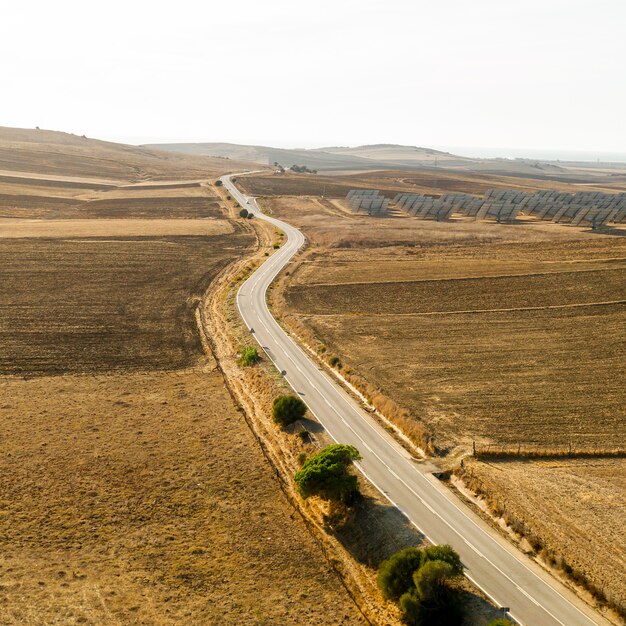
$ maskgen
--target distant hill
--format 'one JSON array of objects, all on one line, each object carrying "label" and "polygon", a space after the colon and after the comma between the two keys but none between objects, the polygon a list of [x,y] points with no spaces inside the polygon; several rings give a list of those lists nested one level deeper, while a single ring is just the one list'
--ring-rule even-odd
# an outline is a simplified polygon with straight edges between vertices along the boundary
[{"label": "distant hill", "polygon": [[211,157],[165,152],[155,149],[102,141],[57,131],[0,127],[0,170],[51,176],[64,176],[136,181],[146,180],[203,178],[227,172],[253,168],[255,164]]},{"label": "distant hill", "polygon": [[475,161],[447,153],[425,148],[387,144],[353,147],[331,147],[315,149],[285,149],[266,146],[244,145],[224,143],[180,143],[176,144],[149,144],[144,147],[173,151],[181,153],[248,160],[267,165],[278,163],[287,168],[293,165],[304,165],[311,169],[322,171],[337,171],[391,169],[406,169],[443,164],[454,166],[462,166]]},{"label": "distant hill", "polygon": [[266,165],[272,165],[277,162],[287,168],[293,165],[305,165],[309,168],[320,171],[357,170],[380,169],[381,164],[370,159],[352,155],[336,154],[323,150],[289,149],[276,148],[265,146],[243,145],[224,143],[181,143],[179,144],[149,144],[144,147],[155,149],[166,150],[188,154],[221,157],[232,159],[243,159]]},{"label": "distant hill", "polygon": [[381,170],[406,170],[438,167],[499,174],[511,173],[531,176],[557,174],[564,170],[554,163],[538,162],[529,160],[491,159],[474,159],[428,148],[391,144],[380,144],[351,147],[338,146],[315,149],[285,149],[266,146],[245,145],[225,143],[173,143],[171,144],[149,144],[143,147],[185,154],[219,157],[249,161],[265,165],[272,165],[277,162],[287,169],[293,165],[304,165],[311,169],[321,172],[339,172]]}]

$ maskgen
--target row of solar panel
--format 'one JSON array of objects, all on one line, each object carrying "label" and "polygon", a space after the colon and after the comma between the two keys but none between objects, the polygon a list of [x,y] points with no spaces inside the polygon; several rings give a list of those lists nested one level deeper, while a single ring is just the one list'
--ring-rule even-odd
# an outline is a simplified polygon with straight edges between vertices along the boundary
[{"label": "row of solar panel", "polygon": [[419,218],[445,220],[454,212],[480,219],[494,219],[499,222],[514,220],[520,212],[542,219],[550,219],[557,223],[590,224],[596,228],[609,222],[620,223],[626,221],[626,193],[610,194],[599,192],[578,192],[574,194],[565,194],[554,191],[527,192],[512,190],[488,189],[483,198],[467,194],[457,193],[445,194],[439,198],[435,198],[421,194],[397,194],[393,200],[398,207]]}]

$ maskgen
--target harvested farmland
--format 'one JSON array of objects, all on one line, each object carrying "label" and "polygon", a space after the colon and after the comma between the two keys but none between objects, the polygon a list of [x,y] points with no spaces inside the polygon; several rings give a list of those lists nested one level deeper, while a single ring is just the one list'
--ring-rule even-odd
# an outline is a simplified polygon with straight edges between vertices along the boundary
[{"label": "harvested farmland", "polygon": [[136,370],[156,368],[172,369],[187,366],[199,357],[200,350],[193,314],[194,302],[208,286],[216,271],[250,242],[249,235],[241,233],[220,237],[196,237],[60,239],[5,239],[0,250],[0,281],[2,285],[0,315],[0,373],[38,375],[73,372],[97,372],[122,369]]},{"label": "harvested farmland", "polygon": [[204,197],[182,196],[180,197],[146,197],[106,198],[83,203],[78,208],[77,217],[119,218],[123,217],[138,218],[170,218],[174,217],[192,219],[196,218],[221,217],[222,213],[220,206],[216,199],[212,197]]},{"label": "harvested farmland", "polygon": [[356,371],[424,423],[444,448],[475,443],[484,446],[528,449],[593,450],[626,447],[623,388],[617,375],[626,356],[623,328],[626,321],[626,249],[622,239],[607,237],[590,241],[507,243],[436,244],[408,249],[314,252],[295,272],[286,291],[286,307],[326,348],[327,354],[338,354],[343,364]]},{"label": "harvested farmland", "polygon": [[626,447],[626,432],[623,415],[623,386],[616,374],[626,356],[622,330],[626,316],[626,307],[622,305],[593,306],[555,310],[449,315],[301,316],[330,354],[339,354],[344,364],[360,372],[427,425],[443,447],[474,441],[483,444],[528,449],[569,448],[590,450]]},{"label": "harvested farmland", "polygon": [[293,307],[313,315],[345,313],[386,315],[451,313],[469,311],[578,306],[626,300],[626,284],[624,280],[626,261],[622,261],[619,269],[610,269],[523,275],[475,278],[343,284],[338,291],[336,284],[293,287],[289,294],[289,302]]},{"label": "harvested farmland", "polygon": [[526,533],[542,540],[547,548],[544,556],[560,565],[564,562],[578,574],[581,574],[605,594],[608,600],[622,607],[626,606],[626,579],[621,575],[626,567],[626,536],[623,531],[623,523],[626,518],[626,459],[595,459],[591,458],[578,460],[566,459],[491,461],[487,463],[472,461],[467,463],[467,474],[471,484],[489,494],[506,516],[524,524]]},{"label": "harvested farmland", "polygon": [[0,623],[12,626],[27,624],[121,624],[158,626],[180,624],[362,624],[352,602],[311,536],[280,491],[279,485],[240,413],[236,411],[217,370],[207,371],[210,363],[201,368],[161,372],[58,376],[32,379],[0,378],[0,434],[3,444],[0,473],[2,515],[0,519],[0,579],[2,586]]}]

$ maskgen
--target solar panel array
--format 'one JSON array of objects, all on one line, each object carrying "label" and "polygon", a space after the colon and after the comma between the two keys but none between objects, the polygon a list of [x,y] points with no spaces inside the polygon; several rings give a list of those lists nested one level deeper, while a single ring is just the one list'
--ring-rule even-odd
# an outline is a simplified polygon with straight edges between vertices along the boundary
[{"label": "solar panel array", "polygon": [[414,193],[412,194],[398,194],[394,199],[396,206],[404,210],[411,215],[423,219],[431,219],[439,221],[447,220],[455,210],[459,210],[472,196],[465,194],[447,194],[439,198]]},{"label": "solar panel array", "polygon": [[353,212],[358,212],[362,209],[367,211],[368,215],[382,215],[386,213],[389,204],[389,200],[380,194],[380,190],[357,190],[349,190],[346,198]]},{"label": "solar panel array", "polygon": [[494,219],[498,221],[509,221],[514,219],[519,211],[511,202],[497,199],[484,199],[464,193],[449,193],[437,198],[420,194],[398,194],[394,199],[396,206],[404,210],[410,215],[423,219],[433,219],[440,221],[449,219],[452,214],[456,212],[482,219]]},{"label": "solar panel array", "polygon": [[566,193],[553,190],[543,190],[532,192],[502,189],[488,189],[482,198],[468,194],[455,193],[445,194],[438,198],[416,193],[398,193],[393,200],[397,207],[418,218],[442,220],[448,219],[454,212],[481,220],[492,219],[498,222],[511,222],[521,213],[543,220],[550,220],[556,223],[570,223],[574,225],[590,225],[593,229],[598,228],[610,222],[617,223],[626,223],[626,193],[612,194],[582,191],[574,193]]},{"label": "solar panel array", "polygon": [[524,198],[520,201],[521,210],[526,214],[545,220],[550,220],[556,223],[570,223],[574,225],[589,225],[593,228],[598,228],[608,223],[623,223],[626,218],[626,193],[610,194],[599,192],[580,191],[575,193],[567,193],[555,191],[542,190],[532,193],[526,193]]}]

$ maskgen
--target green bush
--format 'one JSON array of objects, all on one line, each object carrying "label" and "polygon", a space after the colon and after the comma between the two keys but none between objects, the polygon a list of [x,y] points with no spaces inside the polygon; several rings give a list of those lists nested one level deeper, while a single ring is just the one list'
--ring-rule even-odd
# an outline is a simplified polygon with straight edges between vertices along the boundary
[{"label": "green bush", "polygon": [[249,214],[247,210],[248,209],[242,208],[241,209],[239,212],[239,216],[242,218],[246,218],[250,215]]},{"label": "green bush", "polygon": [[430,561],[442,561],[448,564],[452,567],[452,576],[458,576],[463,574],[463,566],[459,556],[453,548],[449,545],[435,545],[427,548],[423,551],[422,558],[422,565],[423,565]]},{"label": "green bush", "polygon": [[413,590],[405,592],[399,599],[399,605],[404,615],[405,622],[413,626],[422,626],[422,624],[426,624],[423,605]]},{"label": "green bush", "polygon": [[413,575],[413,581],[419,598],[424,602],[436,603],[443,594],[447,580],[455,576],[453,568],[450,564],[443,561],[426,561]]},{"label": "green bush", "polygon": [[398,601],[406,622],[414,626],[428,626],[436,624],[440,626],[457,626],[462,622],[463,608],[457,593],[447,585],[449,580],[461,574],[462,570],[460,559],[456,553],[449,545],[430,546],[423,551],[416,548],[409,548],[396,553],[381,564],[378,574],[378,585],[385,598]]},{"label": "green bush", "polygon": [[357,477],[349,473],[349,469],[354,461],[359,460],[361,456],[357,449],[352,446],[340,444],[333,444],[326,447],[305,461],[301,469],[295,474],[294,479],[301,495],[305,499],[311,496],[318,496],[327,500],[351,504],[359,494]]},{"label": "green bush", "polygon": [[276,398],[273,403],[272,416],[275,422],[283,426],[291,424],[304,417],[306,410],[306,406],[300,398],[295,396],[288,396],[284,395]]},{"label": "green bush", "polygon": [[257,363],[261,360],[258,350],[255,346],[246,346],[241,350],[241,355],[239,359],[239,363],[244,366],[251,366]]},{"label": "green bush", "polygon": [[221,180],[217,180],[215,183],[215,186],[219,187],[223,185],[222,181]]},{"label": "green bush", "polygon": [[333,356],[329,358],[329,363],[332,367],[336,367],[341,368],[341,362],[338,356]]},{"label": "green bush", "polygon": [[378,586],[385,598],[392,600],[397,600],[405,593],[414,587],[413,574],[420,566],[422,562],[422,551],[416,548],[407,548],[396,553],[382,563],[379,568],[377,580]]},{"label": "green bush", "polygon": [[399,605],[404,614],[404,621],[411,626],[460,626],[463,622],[463,609],[458,597],[450,589],[446,588],[443,596],[436,602],[426,602],[421,599],[415,590],[403,594],[399,601]]}]

